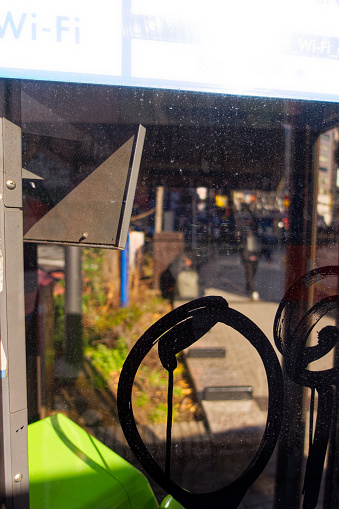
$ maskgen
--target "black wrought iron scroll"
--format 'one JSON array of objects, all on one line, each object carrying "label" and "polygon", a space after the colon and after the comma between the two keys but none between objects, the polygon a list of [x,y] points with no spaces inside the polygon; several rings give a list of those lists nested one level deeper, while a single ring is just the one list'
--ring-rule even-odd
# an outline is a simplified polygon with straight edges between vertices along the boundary
[{"label": "black wrought iron scroll", "polygon": [[[271,456],[278,438],[283,414],[283,380],[280,365],[274,350],[268,339],[258,326],[244,315],[229,307],[226,301],[220,297],[203,297],[177,308],[159,320],[138,340],[125,361],[120,377],[118,391],[118,405],[120,422],[126,438],[132,451],[145,469],[162,488],[171,495],[187,509],[200,509],[208,507],[236,509],[249,488],[262,472]],[[269,392],[267,421],[261,443],[255,456],[245,471],[234,481],[225,487],[209,493],[193,493],[180,487],[170,477],[171,424],[171,392],[173,372],[177,365],[176,354],[194,343],[213,327],[218,321],[235,329],[253,345],[261,357],[266,373]],[[169,372],[169,398],[170,402],[167,429],[166,463],[165,472],[152,457],[141,439],[134,419],[131,400],[133,383],[137,370],[144,358],[155,344],[158,344],[159,356],[163,366]]]},{"label": "black wrought iron scroll", "polygon": [[[126,359],[121,373],[118,390],[118,406],[121,425],[131,449],[144,468],[163,489],[170,494],[187,509],[200,509],[208,507],[236,509],[247,491],[263,470],[272,454],[279,435],[283,415],[284,395],[282,371],[274,349],[265,335],[257,325],[244,315],[231,308],[223,298],[214,296],[197,299],[174,310],[155,323],[137,342]],[[218,490],[208,493],[193,493],[177,485],[171,478],[171,437],[173,373],[177,365],[176,355],[199,339],[218,322],[224,323],[239,332],[253,345],[261,357],[266,373],[269,388],[267,422],[261,443],[253,460],[244,472],[232,483]],[[339,307],[338,295],[329,296],[319,301],[298,321],[294,316],[300,309],[299,303],[312,285],[325,278],[339,275],[339,266],[329,266],[312,270],[291,286],[280,303],[274,322],[274,338],[277,348],[284,357],[284,368],[288,377],[296,383],[312,389],[311,405],[310,446],[306,467],[304,486],[304,509],[316,508],[331,427],[336,425],[337,404],[338,366],[322,371],[308,371],[307,366],[327,353],[338,343],[339,331],[335,326],[327,326],[318,331],[318,342],[316,346],[306,346],[309,336],[323,316]],[[160,361],[169,374],[168,395],[168,415],[165,470],[161,468],[149,453],[140,436],[134,419],[131,400],[133,383],[138,368],[149,351],[157,344]],[[315,390],[319,394],[316,425],[313,438],[313,417]]]},{"label": "black wrought iron scroll", "polygon": [[[310,429],[310,444],[304,480],[304,494],[303,509],[312,509],[316,507],[318,499],[327,448],[331,429],[336,424],[337,406],[337,389],[339,378],[339,368],[335,366],[333,368],[321,371],[311,371],[306,368],[310,363],[323,357],[337,344],[339,337],[339,329],[334,326],[326,326],[318,332],[318,344],[311,347],[306,346],[309,336],[321,319],[332,310],[339,308],[339,300],[337,294],[325,297],[318,302],[298,321],[293,318],[294,311],[298,308],[298,302],[303,299],[311,286],[325,278],[339,276],[339,266],[328,266],[315,269],[309,272],[292,285],[282,300],[277,311],[274,324],[274,337],[277,348],[284,355],[284,366],[286,373],[291,380],[300,385],[311,388]],[[318,402],[316,426],[313,437],[313,419],[315,392],[318,391]]]}]

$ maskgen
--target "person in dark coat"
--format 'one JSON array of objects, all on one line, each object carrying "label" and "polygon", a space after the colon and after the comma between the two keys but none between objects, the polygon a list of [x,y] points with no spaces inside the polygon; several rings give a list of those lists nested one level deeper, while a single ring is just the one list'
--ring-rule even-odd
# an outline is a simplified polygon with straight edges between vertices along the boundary
[{"label": "person in dark coat", "polygon": [[255,285],[255,279],[262,248],[256,225],[254,221],[251,219],[243,229],[241,237],[241,247],[240,251],[241,255],[241,259],[245,270],[246,286],[246,290],[251,296],[253,300],[259,300],[259,294]]}]

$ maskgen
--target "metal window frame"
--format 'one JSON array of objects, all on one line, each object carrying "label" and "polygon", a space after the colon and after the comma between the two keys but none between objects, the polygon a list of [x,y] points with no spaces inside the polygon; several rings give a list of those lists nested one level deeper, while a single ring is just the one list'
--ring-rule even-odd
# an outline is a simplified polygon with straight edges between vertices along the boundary
[{"label": "metal window frame", "polygon": [[1,507],[19,509],[29,507],[28,443],[27,438],[27,393],[26,370],[25,324],[23,252],[23,224],[21,180],[22,176],[21,128],[1,116],[0,121],[0,189],[1,193],[0,206],[0,255],[2,267],[0,277],[1,290],[0,295],[1,372],[0,387],[0,467],[1,477],[0,481]]}]

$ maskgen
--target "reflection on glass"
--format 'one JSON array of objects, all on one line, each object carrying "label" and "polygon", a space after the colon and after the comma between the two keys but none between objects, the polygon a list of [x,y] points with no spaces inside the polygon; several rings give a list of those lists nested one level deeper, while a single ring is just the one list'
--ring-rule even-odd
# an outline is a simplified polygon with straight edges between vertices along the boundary
[{"label": "reflection on glass", "polygon": [[[55,309],[55,351],[51,355],[54,374],[53,401],[45,406],[47,381],[40,374],[37,412],[48,414],[61,411],[139,468],[124,440],[118,418],[116,400],[119,377],[125,358],[145,331],[162,316],[190,300],[206,296],[222,296],[235,311],[247,317],[262,330],[285,369],[286,360],[278,353],[273,336],[273,323],[279,304],[288,288],[311,269],[338,264],[338,113],[336,104],[290,102],[274,100],[156,90],[98,87],[26,82],[22,87],[23,167],[43,179],[31,177],[23,181],[25,229],[75,187],[102,163],[141,122],[147,131],[131,221],[128,250],[122,259],[118,251],[89,248],[82,251],[83,277],[82,309],[84,364],[72,379],[66,381],[64,324],[64,260],[61,248],[38,246],[39,289],[50,285]],[[219,322],[189,349],[180,354],[179,376],[174,378],[174,420],[172,430],[172,475],[175,482],[195,492],[215,490],[237,478],[254,456],[263,435],[268,411],[268,387],[264,366],[254,347],[233,329]],[[261,477],[243,500],[250,508],[260,501],[271,507],[276,496],[282,508],[290,505],[278,497],[299,497],[312,426],[309,389],[287,383],[287,424],[283,431],[284,450],[276,450]],[[136,376],[132,402],[141,436],[164,470],[167,377],[161,374],[156,354],[150,354]],[[321,279],[297,300],[296,323],[317,301],[337,293],[337,276]],[[338,324],[335,309],[322,318],[309,336],[308,346],[317,347],[320,329]],[[324,357],[310,362],[309,371],[331,369],[336,354],[333,349]],[[290,487],[284,484],[292,450],[298,450]],[[27,320],[30,324],[36,295],[27,288]],[[151,481],[159,501],[165,493]],[[36,214],[29,213],[26,203],[34,201]],[[46,340],[44,327],[38,330],[41,345]],[[326,463],[321,485],[331,469]],[[32,373],[28,373],[28,385],[32,388]],[[25,263],[35,257],[30,252]]]}]

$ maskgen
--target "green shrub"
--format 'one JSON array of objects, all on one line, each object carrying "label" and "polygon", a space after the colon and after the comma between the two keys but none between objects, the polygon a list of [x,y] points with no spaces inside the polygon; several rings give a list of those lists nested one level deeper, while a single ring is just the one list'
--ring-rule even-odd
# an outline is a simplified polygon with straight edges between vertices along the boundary
[{"label": "green shrub", "polygon": [[85,349],[85,354],[91,361],[94,367],[100,371],[106,378],[114,371],[120,371],[125,360],[128,354],[127,346],[123,338],[116,341],[116,345],[114,348],[110,348],[103,344],[99,344],[93,347],[89,345]]}]

